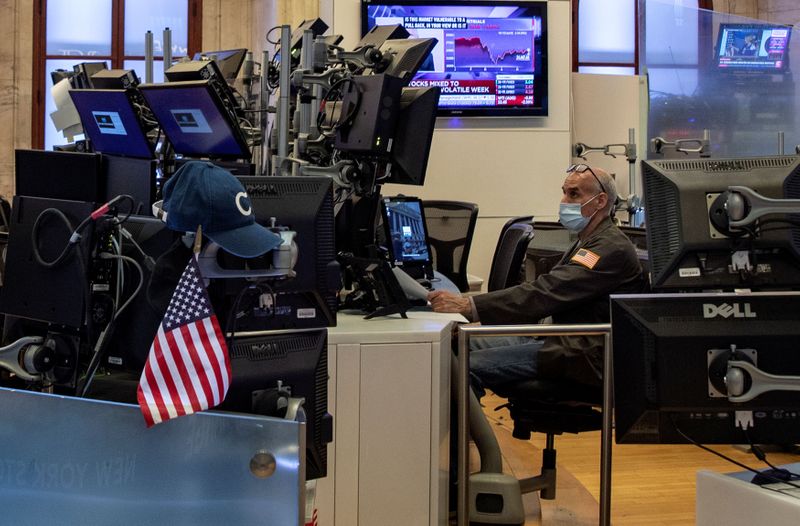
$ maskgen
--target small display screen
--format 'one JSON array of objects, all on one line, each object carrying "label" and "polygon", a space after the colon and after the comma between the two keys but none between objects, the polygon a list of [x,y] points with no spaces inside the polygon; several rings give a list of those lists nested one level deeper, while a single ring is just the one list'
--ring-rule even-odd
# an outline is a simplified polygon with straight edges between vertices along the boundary
[{"label": "small display screen", "polygon": [[432,262],[429,247],[426,227],[422,210],[421,201],[417,199],[404,197],[405,198],[384,198],[383,203],[383,220],[385,224],[387,236],[387,244],[395,263],[408,264],[428,264]]},{"label": "small display screen", "polygon": [[137,114],[124,90],[71,90],[70,95],[80,116],[85,135],[91,141],[95,151],[107,154],[141,158],[153,158],[153,147],[143,131]]},{"label": "small display screen", "polygon": [[501,115],[508,114],[531,115],[547,115],[546,33],[545,2],[494,3],[463,1],[419,4],[415,2],[378,3],[364,0],[364,33],[377,25],[402,24],[413,38],[434,38],[438,41],[431,54],[409,85],[413,87],[437,86],[441,88],[439,103],[440,113],[456,115]]},{"label": "small display screen", "polygon": [[783,26],[756,24],[722,24],[719,31],[717,66],[721,69],[748,70],[784,70],[788,64],[788,53],[791,28]]},{"label": "small display screen", "polygon": [[152,85],[153,87],[143,87],[142,91],[156,118],[175,151],[182,155],[195,157],[249,158],[250,153],[233,118],[221,108],[221,103],[215,100],[215,95],[207,84],[201,82],[192,86],[180,85]]}]

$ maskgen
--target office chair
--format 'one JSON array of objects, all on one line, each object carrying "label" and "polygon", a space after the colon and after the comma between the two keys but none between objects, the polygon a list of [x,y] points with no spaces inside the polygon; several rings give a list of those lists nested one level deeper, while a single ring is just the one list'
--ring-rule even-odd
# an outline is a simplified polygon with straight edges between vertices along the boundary
[{"label": "office chair", "polygon": [[[525,522],[522,494],[539,491],[541,499],[552,500],[556,495],[556,462],[555,435],[601,430],[603,423],[603,391],[601,387],[578,384],[573,382],[532,379],[510,384],[494,391],[509,401],[501,407],[508,407],[514,425],[512,434],[516,439],[529,440],[532,433],[545,433],[546,443],[542,453],[542,467],[539,475],[519,480],[502,472],[502,457],[493,431],[471,389],[468,407],[469,433],[477,445],[481,461],[481,472],[470,475],[468,502],[470,522],[510,525],[521,525]],[[543,336],[562,326],[540,325],[519,327],[530,335]],[[591,326],[575,326],[573,335],[597,334]],[[472,329],[478,335],[488,336],[498,329],[490,325]]]},{"label": "office chair", "polygon": [[458,288],[462,292],[467,292],[469,288],[467,273],[467,263],[478,214],[478,205],[473,203],[454,201],[432,200],[424,200],[422,203],[429,240],[433,256],[433,268],[448,277]]},{"label": "office chair", "polygon": [[534,236],[534,229],[530,222],[533,217],[527,216],[528,223],[522,222],[514,222],[506,223],[501,231],[491,265],[487,286],[489,292],[502,289],[518,284],[523,281],[522,275],[526,252],[529,244]]}]

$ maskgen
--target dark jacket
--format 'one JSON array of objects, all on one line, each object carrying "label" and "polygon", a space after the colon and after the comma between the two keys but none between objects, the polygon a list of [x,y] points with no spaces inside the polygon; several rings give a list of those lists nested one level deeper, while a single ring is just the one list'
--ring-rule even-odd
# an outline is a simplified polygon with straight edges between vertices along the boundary
[{"label": "dark jacket", "polygon": [[[530,282],[474,297],[474,303],[480,322],[487,325],[536,323],[550,315],[554,324],[605,323],[609,322],[609,294],[614,293],[637,293],[645,290],[646,282],[634,245],[609,219],[604,219],[586,239],[576,243],[549,272]],[[598,336],[564,336],[547,338],[538,355],[539,377],[551,379],[566,379],[584,384],[599,385],[602,379],[603,338]]]}]

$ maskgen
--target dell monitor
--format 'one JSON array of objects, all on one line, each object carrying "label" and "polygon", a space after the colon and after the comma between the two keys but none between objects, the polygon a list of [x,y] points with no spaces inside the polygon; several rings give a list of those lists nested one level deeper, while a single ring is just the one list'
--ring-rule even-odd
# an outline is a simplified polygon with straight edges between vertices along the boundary
[{"label": "dell monitor", "polygon": [[[362,0],[362,35],[376,26],[400,24],[408,30],[412,38],[433,38],[438,42],[432,49],[429,60],[424,63],[409,84],[412,88],[439,86],[443,91],[438,108],[441,116],[543,116],[548,114],[547,33],[547,1],[451,0],[436,2],[417,0]],[[398,45],[399,41],[388,40],[386,45]]]},{"label": "dell monitor", "polygon": [[327,387],[328,375],[327,352],[327,329],[303,331],[273,331],[251,336],[233,338],[229,350],[232,375],[232,381],[225,399],[218,409],[273,416],[285,416],[288,396],[304,399],[303,407],[306,425],[306,455],[305,476],[307,480],[325,477],[327,473],[327,444],[333,440],[332,416],[327,411]]},{"label": "dell monitor", "polygon": [[719,30],[716,51],[716,66],[719,71],[744,72],[781,72],[787,70],[789,65],[789,43],[792,30],[791,26],[757,23],[749,24],[721,24]]},{"label": "dell monitor", "polygon": [[728,159],[701,159],[642,161],[642,170],[647,230],[647,243],[651,274],[651,286],[657,290],[730,290],[744,288],[763,290],[788,289],[800,286],[800,230],[796,214],[769,214],[745,228],[735,229],[728,227],[727,193],[730,186],[748,187],[765,197],[776,199],[800,199],[800,156],[776,156],[771,157]]},{"label": "dell monitor", "polygon": [[800,324],[796,321],[800,306],[800,294],[791,292],[780,293],[611,295],[611,309],[616,439],[618,443],[644,443],[791,444],[800,443],[800,392],[769,385],[759,373],[792,378],[795,385],[800,384]]},{"label": "dell monitor", "polygon": [[89,90],[71,90],[70,95],[79,114],[85,135],[90,140],[95,151],[108,154],[147,159],[154,159],[154,144],[147,137],[145,129],[132,100],[133,92],[122,89],[93,89]]},{"label": "dell monitor", "polygon": [[[269,282],[263,287],[254,286],[244,290],[249,284],[242,279],[214,280],[210,293],[223,327],[237,332],[246,331],[310,329],[335,326],[341,277],[335,251],[332,179],[325,177],[282,177],[240,176],[240,180],[248,195],[257,221],[268,227],[274,220],[276,227],[284,227],[296,233],[294,240],[297,246],[296,262],[293,268],[296,276]],[[220,266],[224,269],[240,268],[245,263],[249,269],[269,268],[269,261],[257,258],[247,261],[221,254]],[[268,253],[265,258],[271,258],[272,254]],[[244,295],[237,300],[239,293]]]},{"label": "dell monitor", "polygon": [[198,158],[249,159],[251,155],[246,139],[235,117],[224,104],[222,98],[207,79],[206,81],[183,81],[160,84],[142,84],[140,89],[158,122],[176,153],[187,157]]}]

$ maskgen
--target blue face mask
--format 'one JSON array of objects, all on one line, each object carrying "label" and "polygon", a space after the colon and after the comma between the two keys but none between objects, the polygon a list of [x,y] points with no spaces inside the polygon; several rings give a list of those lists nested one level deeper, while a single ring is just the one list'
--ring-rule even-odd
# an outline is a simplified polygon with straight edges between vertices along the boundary
[{"label": "blue face mask", "polygon": [[575,233],[579,233],[587,226],[594,215],[587,217],[583,216],[581,212],[583,206],[584,206],[596,198],[599,194],[597,194],[582,204],[574,203],[560,203],[559,208],[559,222],[570,231]]}]

